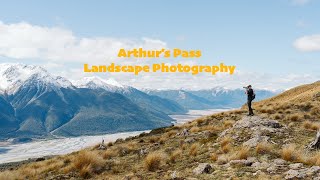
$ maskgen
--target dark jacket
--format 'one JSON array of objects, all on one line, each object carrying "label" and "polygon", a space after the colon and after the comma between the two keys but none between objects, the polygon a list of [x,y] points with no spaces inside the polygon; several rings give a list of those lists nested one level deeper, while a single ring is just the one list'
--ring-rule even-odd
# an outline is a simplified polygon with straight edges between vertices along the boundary
[{"label": "dark jacket", "polygon": [[248,100],[251,101],[254,99],[254,93],[253,89],[248,89],[247,92]]}]

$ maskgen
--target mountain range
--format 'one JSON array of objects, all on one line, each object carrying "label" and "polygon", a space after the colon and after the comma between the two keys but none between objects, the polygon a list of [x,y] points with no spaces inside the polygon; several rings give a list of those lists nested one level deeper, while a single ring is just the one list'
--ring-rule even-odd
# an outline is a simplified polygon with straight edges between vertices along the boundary
[{"label": "mountain range", "polygon": [[[219,87],[214,88],[194,91],[196,90],[145,90],[146,93],[150,95],[155,95],[167,99],[173,100],[186,109],[192,109],[199,110],[204,109],[227,108],[234,108],[239,107],[246,102],[246,96],[243,89],[227,89]],[[257,89],[259,90],[255,90],[256,96],[256,101],[268,98],[273,96],[278,93],[276,92],[265,90],[261,90]]]},{"label": "mountain range", "polygon": [[[221,88],[217,88],[209,90],[193,91],[181,90],[148,90],[142,91],[130,86],[123,85],[112,79],[107,80],[97,77],[88,77],[72,82],[65,78],[52,75],[45,69],[39,66],[19,64],[0,64],[0,139],[23,137],[29,137],[36,138],[40,137],[88,135],[152,129],[171,125],[173,120],[169,115],[174,114],[183,114],[192,109],[228,108],[233,107],[240,107],[245,101],[245,97],[242,90],[221,90]],[[260,99],[274,95],[272,91],[256,91]]]}]

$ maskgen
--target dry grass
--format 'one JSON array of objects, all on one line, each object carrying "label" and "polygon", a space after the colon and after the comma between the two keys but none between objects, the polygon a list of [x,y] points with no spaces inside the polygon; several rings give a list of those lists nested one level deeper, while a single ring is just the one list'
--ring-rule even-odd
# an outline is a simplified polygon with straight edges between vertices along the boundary
[{"label": "dry grass", "polygon": [[235,153],[231,155],[231,159],[236,160],[234,159],[238,160],[243,159],[247,159],[249,157],[250,153],[250,148],[246,146],[241,146],[243,147],[239,147],[241,148],[235,152],[233,152]]},{"label": "dry grass", "polygon": [[319,130],[320,126],[320,124],[316,122],[306,121],[304,121],[302,125],[305,129],[312,130]]},{"label": "dry grass", "polygon": [[256,153],[261,154],[266,154],[271,153],[271,152],[273,149],[273,145],[267,142],[261,142],[257,144],[256,149],[255,148]]},{"label": "dry grass", "polygon": [[278,120],[282,118],[282,115],[279,113],[277,113],[273,115],[272,118],[276,120]]},{"label": "dry grass", "polygon": [[320,152],[316,152],[314,155],[310,156],[311,155],[305,157],[304,163],[310,165],[320,166]]},{"label": "dry grass", "polygon": [[175,130],[170,130],[169,132],[165,133],[164,137],[169,138],[170,138],[177,134],[177,131]]},{"label": "dry grass", "polygon": [[189,153],[191,156],[195,156],[199,153],[198,152],[200,146],[199,143],[196,143],[192,144],[190,148]]},{"label": "dry grass", "polygon": [[222,138],[220,142],[221,147],[225,146],[231,143],[232,142],[232,138],[229,136],[225,136],[227,137]]},{"label": "dry grass", "polygon": [[102,155],[103,159],[111,159],[112,157],[116,157],[117,156],[117,152],[116,152],[113,150],[109,149],[105,151],[105,153],[104,151]]},{"label": "dry grass", "polygon": [[227,153],[231,151],[231,145],[229,144],[227,144],[223,146],[222,145],[221,149],[223,153]]},{"label": "dry grass", "polygon": [[229,161],[228,156],[224,154],[222,155],[220,155],[217,159],[216,163],[220,165],[225,164]]},{"label": "dry grass", "polygon": [[196,126],[195,126],[191,128],[190,131],[190,132],[195,133],[200,131],[200,128]]},{"label": "dry grass", "polygon": [[227,136],[223,138],[222,138],[220,142],[221,150],[223,153],[227,153],[230,152],[231,148],[231,144],[230,143],[232,142],[232,138],[228,136]]},{"label": "dry grass", "polygon": [[101,156],[100,157],[97,153],[90,151],[80,151],[78,155],[75,157],[74,158],[72,162],[73,163],[73,167],[79,172],[81,177],[86,178],[90,177],[94,174],[96,174],[100,173],[103,169],[105,165],[105,163]]},{"label": "dry grass", "polygon": [[213,152],[212,154],[211,152],[210,159],[213,161],[217,161],[218,157],[218,155],[217,154]]},{"label": "dry grass", "polygon": [[281,150],[281,155],[282,159],[289,161],[295,161],[299,159],[300,159],[299,153],[297,153],[296,145],[292,144],[284,146]]},{"label": "dry grass", "polygon": [[310,110],[310,114],[313,115],[320,115],[320,108],[318,107],[314,107]]},{"label": "dry grass", "polygon": [[235,122],[234,120],[227,120],[223,121],[223,124],[225,129],[228,128],[232,127]]},{"label": "dry grass", "polygon": [[180,149],[176,149],[178,150],[173,151],[170,156],[169,159],[171,162],[176,162],[177,159],[181,157],[182,153],[182,150]]},{"label": "dry grass", "polygon": [[205,122],[203,118],[198,119],[196,121],[198,126],[202,125],[204,122]]},{"label": "dry grass", "polygon": [[149,139],[150,144],[151,143],[155,143],[159,141],[160,137],[156,136],[151,136]]},{"label": "dry grass", "polygon": [[24,179],[22,174],[21,174],[16,171],[3,171],[5,172],[0,172],[0,180],[13,180],[20,179]]},{"label": "dry grass", "polygon": [[291,121],[295,121],[293,122],[298,121],[302,119],[300,114],[294,113],[296,114],[288,115],[288,117],[287,118]]},{"label": "dry grass", "polygon": [[164,161],[164,160],[166,156],[163,152],[153,152],[149,154],[148,154],[144,160],[144,164],[146,169],[149,171],[154,171],[158,170]]}]

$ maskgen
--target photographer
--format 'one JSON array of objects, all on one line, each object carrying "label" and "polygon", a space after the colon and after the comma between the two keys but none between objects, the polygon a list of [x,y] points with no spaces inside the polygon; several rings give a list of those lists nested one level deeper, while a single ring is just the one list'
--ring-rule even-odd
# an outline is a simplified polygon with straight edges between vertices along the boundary
[{"label": "photographer", "polygon": [[246,89],[246,92],[245,92],[247,95],[247,101],[249,112],[248,116],[252,116],[254,115],[252,107],[251,108],[252,102],[255,98],[255,94],[253,90],[251,85],[250,85],[246,87],[242,87]]}]

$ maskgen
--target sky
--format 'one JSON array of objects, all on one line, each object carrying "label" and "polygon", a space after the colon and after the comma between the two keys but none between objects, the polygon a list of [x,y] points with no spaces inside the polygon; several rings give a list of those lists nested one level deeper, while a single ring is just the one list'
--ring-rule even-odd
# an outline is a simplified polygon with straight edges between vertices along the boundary
[{"label": "sky", "polygon": [[[250,84],[259,89],[287,89],[301,84],[314,82],[320,79],[320,0],[275,0],[261,1],[251,0],[233,1],[229,0],[221,1],[186,1],[180,0],[148,1],[116,0],[104,1],[100,0],[86,1],[67,0],[43,1],[38,0],[20,1],[15,0],[5,1],[0,0],[0,63],[14,62],[41,65],[54,74],[76,80],[85,76],[99,76],[106,79],[113,78],[121,83],[139,88],[164,89],[207,89],[217,86],[229,88],[235,88]],[[83,63],[109,64],[112,62],[123,64],[149,64],[157,62],[192,64],[204,64],[215,65],[221,62],[236,66],[236,73],[232,75],[219,74],[215,76],[204,74],[194,76],[180,73],[173,74],[147,73],[136,76],[126,73],[113,73],[93,74],[83,73]],[[120,59],[115,56],[120,48],[132,49],[139,47],[148,49],[175,48],[202,51],[202,57],[191,59],[160,59],[154,60]]]}]

